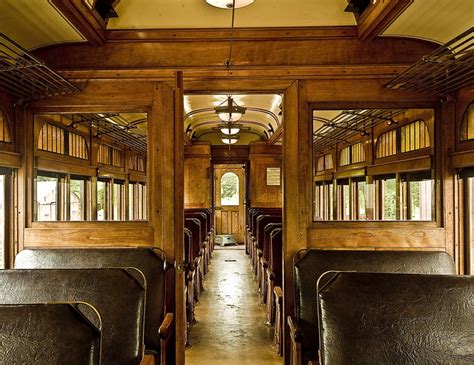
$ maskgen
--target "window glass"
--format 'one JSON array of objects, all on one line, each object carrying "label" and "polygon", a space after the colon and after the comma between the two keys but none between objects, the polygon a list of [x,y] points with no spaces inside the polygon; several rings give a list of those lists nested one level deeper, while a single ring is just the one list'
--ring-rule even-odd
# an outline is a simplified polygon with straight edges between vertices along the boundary
[{"label": "window glass", "polygon": [[357,197],[357,219],[360,220],[365,220],[367,219],[366,210],[366,185],[365,181],[357,181],[355,182]]},{"label": "window glass", "polygon": [[464,113],[461,126],[461,134],[460,139],[461,141],[474,139],[474,103],[471,103],[468,107]]},{"label": "window glass", "polygon": [[107,195],[106,190],[106,183],[107,182],[98,180],[97,183],[97,220],[102,221],[107,219],[106,216],[107,203],[106,198]]},{"label": "window glass", "polygon": [[470,275],[474,275],[474,177],[464,178],[465,187],[464,192],[464,202],[465,214],[464,218],[465,228],[465,274]]},{"label": "window glass", "polygon": [[70,220],[74,221],[78,221],[85,220],[85,180],[71,177],[70,182]]},{"label": "window glass", "polygon": [[382,179],[380,180],[383,206],[381,211],[383,220],[397,220],[396,210],[397,211],[396,207],[397,203],[396,194],[396,179],[394,175],[393,177]]},{"label": "window glass", "polygon": [[223,174],[221,178],[221,205],[228,205],[226,206],[232,205],[234,206],[239,205],[239,180],[237,174],[230,172],[226,172],[228,173]]},{"label": "window glass", "polygon": [[124,204],[124,186],[123,182],[114,182],[113,187],[113,220],[122,220],[124,219],[123,214],[124,208],[123,210]]},{"label": "window glass", "polygon": [[59,177],[50,176],[38,175],[36,179],[36,219],[39,221],[55,221],[59,218],[57,216],[58,196]]}]

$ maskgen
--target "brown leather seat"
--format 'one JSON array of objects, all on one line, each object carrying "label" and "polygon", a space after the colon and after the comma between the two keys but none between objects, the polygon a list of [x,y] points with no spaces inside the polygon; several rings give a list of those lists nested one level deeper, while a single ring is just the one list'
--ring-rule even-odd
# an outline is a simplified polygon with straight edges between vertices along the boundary
[{"label": "brown leather seat", "polygon": [[[90,305],[83,303],[57,303],[53,304],[40,304],[0,305],[0,364],[32,364],[43,365],[60,364],[81,365],[85,364],[96,365],[100,364],[100,347],[101,337],[100,328],[93,325],[91,321],[100,323],[100,317]],[[86,309],[87,315],[95,315],[91,320],[87,319],[82,309]]]},{"label": "brown leather seat", "polygon": [[[155,248],[125,248],[95,249],[41,249],[27,249],[20,252],[15,259],[15,268],[22,269],[52,269],[85,268],[132,267],[139,269],[145,277],[147,286],[146,295],[145,337],[145,344],[147,352],[151,350],[159,354],[164,340],[165,333],[160,333],[160,327],[165,319],[165,285],[166,257],[163,251]],[[172,321],[172,315],[168,314],[167,322]]]},{"label": "brown leather seat", "polygon": [[[294,263],[295,319],[289,318],[290,326],[295,328],[291,336],[301,340],[301,352],[300,357],[310,360],[317,359],[318,343],[319,343],[316,298],[316,283],[319,277],[326,271],[346,271],[379,272],[433,274],[456,274],[453,259],[446,252],[410,251],[363,251],[325,250],[312,249],[299,251],[295,256]],[[295,356],[294,349],[291,356]]]},{"label": "brown leather seat", "polygon": [[125,365],[140,364],[143,354],[144,347],[143,338],[145,302],[145,279],[142,273],[134,268],[125,269],[119,268],[109,269],[46,269],[24,270],[0,270],[0,304],[44,303],[51,302],[86,302],[96,308],[102,320],[102,364]]},{"label": "brown leather seat", "polygon": [[377,274],[342,272],[338,273],[328,272],[320,280],[325,279],[322,287],[318,286],[321,350],[321,359],[323,364],[450,364],[474,364],[474,276],[468,277],[445,275]]}]

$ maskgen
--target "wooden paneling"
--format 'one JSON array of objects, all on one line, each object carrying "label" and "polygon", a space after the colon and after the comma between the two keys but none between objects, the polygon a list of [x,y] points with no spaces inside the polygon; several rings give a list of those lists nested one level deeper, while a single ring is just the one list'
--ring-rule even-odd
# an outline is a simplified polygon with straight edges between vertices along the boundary
[{"label": "wooden paneling", "polygon": [[110,223],[99,222],[75,223],[58,222],[54,223],[34,223],[32,228],[25,229],[25,238],[24,247],[96,247],[145,246],[154,246],[153,228],[144,223],[132,223],[126,224],[122,222]]},{"label": "wooden paneling", "polygon": [[184,171],[184,202],[185,208],[207,208],[211,207],[211,190],[212,186],[211,175],[211,148],[209,144],[204,145],[198,145],[186,146],[185,150]]},{"label": "wooden paneling", "polygon": [[401,227],[393,227],[391,223],[384,222],[380,227],[367,227],[362,223],[359,227],[349,228],[344,228],[344,223],[335,224],[333,228],[318,228],[316,224],[308,230],[308,247],[316,248],[345,249],[395,249],[418,248],[435,248],[445,250],[445,231],[443,228]]},{"label": "wooden paneling", "polygon": [[21,155],[17,153],[13,152],[4,151],[0,151],[0,166],[5,167],[17,168],[21,167]]},{"label": "wooden paneling", "polygon": [[[289,39],[266,41],[247,41],[235,40],[233,46],[233,69],[249,69],[253,67],[318,66],[325,65],[330,66],[343,65],[347,66],[360,65],[396,65],[411,64],[437,47],[434,43],[407,38],[401,39],[393,37],[378,38],[370,42],[361,43],[360,40],[343,37],[330,39],[319,38],[310,40]],[[86,69],[98,70],[134,68],[172,68],[176,69],[197,68],[207,71],[217,68],[223,68],[223,61],[228,57],[228,40],[209,42],[205,39],[201,41],[175,42],[171,41],[121,42],[108,43],[99,47],[72,44],[68,45],[52,46],[36,50],[34,53],[55,69],[63,70]],[[200,57],[188,57],[197,53]]]},{"label": "wooden paneling", "polygon": [[239,163],[244,164],[249,158],[249,146],[232,146],[230,150],[228,146],[211,146],[212,162],[213,164],[228,163],[235,164]]},{"label": "wooden paneling", "polygon": [[249,157],[250,163],[250,182],[249,186],[250,192],[250,205],[253,207],[282,207],[282,184],[278,186],[267,185],[267,167],[282,167],[282,151],[281,146],[270,146],[266,144],[256,143],[250,145],[250,153]]}]

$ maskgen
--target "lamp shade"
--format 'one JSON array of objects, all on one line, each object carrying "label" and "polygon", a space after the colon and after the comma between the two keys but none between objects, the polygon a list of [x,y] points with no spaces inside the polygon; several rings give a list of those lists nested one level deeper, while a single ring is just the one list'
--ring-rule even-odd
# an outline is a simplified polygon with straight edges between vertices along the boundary
[{"label": "lamp shade", "polygon": [[238,141],[238,137],[236,136],[231,136],[227,137],[221,137],[221,141],[225,144],[229,144],[228,145],[237,143]]},{"label": "lamp shade", "polygon": [[223,122],[235,122],[241,119],[243,114],[246,112],[246,108],[236,104],[232,97],[228,97],[226,101],[218,106],[214,108],[215,112],[218,116]]},{"label": "lamp shade", "polygon": [[240,128],[238,127],[231,126],[227,127],[228,126],[224,127],[223,127],[220,129],[223,134],[228,135],[234,135],[240,132]]},{"label": "lamp shade", "polygon": [[[206,0],[206,4],[207,3],[212,6],[224,9],[232,9],[233,7],[233,0]],[[249,5],[253,3],[255,1],[253,0],[235,0],[235,8],[241,8]]]}]

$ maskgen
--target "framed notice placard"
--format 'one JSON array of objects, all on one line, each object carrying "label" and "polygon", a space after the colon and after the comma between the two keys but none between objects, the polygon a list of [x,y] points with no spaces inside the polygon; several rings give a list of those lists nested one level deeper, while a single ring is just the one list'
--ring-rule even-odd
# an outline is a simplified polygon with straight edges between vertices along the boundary
[{"label": "framed notice placard", "polygon": [[281,184],[281,168],[279,167],[267,167],[266,172],[266,185],[269,186],[280,186]]}]

